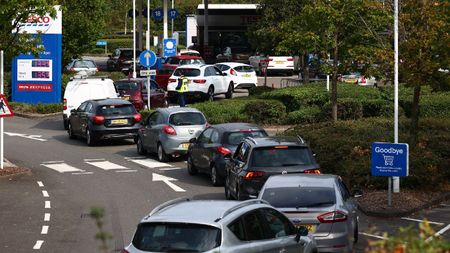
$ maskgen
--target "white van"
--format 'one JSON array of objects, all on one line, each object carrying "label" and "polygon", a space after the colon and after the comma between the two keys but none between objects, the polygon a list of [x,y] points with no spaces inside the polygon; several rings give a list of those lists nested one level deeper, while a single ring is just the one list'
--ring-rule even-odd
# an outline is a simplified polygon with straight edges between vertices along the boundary
[{"label": "white van", "polygon": [[72,79],[68,83],[66,87],[63,100],[64,102],[63,113],[63,117],[64,127],[67,131],[68,127],[68,120],[72,109],[77,109],[81,103],[87,100],[92,99],[117,98],[117,92],[114,85],[113,80],[103,77],[89,77],[78,75]]}]

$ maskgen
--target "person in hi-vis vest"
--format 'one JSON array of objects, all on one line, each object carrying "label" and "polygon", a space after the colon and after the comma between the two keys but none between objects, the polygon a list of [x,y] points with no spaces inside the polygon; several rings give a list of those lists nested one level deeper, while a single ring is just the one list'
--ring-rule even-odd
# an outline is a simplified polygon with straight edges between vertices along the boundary
[{"label": "person in hi-vis vest", "polygon": [[188,78],[187,78],[182,74],[181,74],[179,79],[178,80],[178,84],[176,88],[176,89],[178,93],[178,100],[180,107],[185,107],[186,103],[185,100],[186,100],[185,96],[185,92],[187,92],[188,82]]}]

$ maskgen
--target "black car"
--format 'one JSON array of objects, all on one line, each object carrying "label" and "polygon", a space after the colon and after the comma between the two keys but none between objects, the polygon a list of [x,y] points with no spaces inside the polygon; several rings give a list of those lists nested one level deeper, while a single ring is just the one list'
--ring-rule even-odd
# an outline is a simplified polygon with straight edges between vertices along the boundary
[{"label": "black car", "polygon": [[[110,71],[121,71],[128,74],[130,66],[132,66],[134,57],[133,50],[132,48],[117,48],[113,53],[112,55],[109,55],[109,59],[107,61],[107,70]],[[138,50],[136,50],[136,58],[138,58],[141,52]]]},{"label": "black car", "polygon": [[320,173],[319,167],[310,148],[301,137],[266,137],[262,138],[247,138],[242,141],[237,148],[234,154],[228,161],[226,165],[226,171],[225,194],[227,199],[235,198],[239,200],[257,197],[266,180],[272,175],[296,173]]},{"label": "black car", "polygon": [[267,136],[265,130],[258,126],[253,124],[243,123],[227,123],[225,124],[213,125],[203,131],[198,138],[191,139],[191,143],[188,150],[188,156],[187,160],[188,172],[192,175],[200,171],[211,175],[211,181],[214,186],[222,185],[225,177],[225,167],[226,161],[234,152],[241,141],[247,137],[263,137]]},{"label": "black car", "polygon": [[90,146],[94,145],[99,139],[125,139],[129,138],[133,139],[137,136],[137,132],[141,125],[141,116],[130,102],[120,99],[113,99],[89,100],[82,103],[77,109],[73,109],[69,118],[68,127],[68,133],[70,138],[73,139],[77,136],[86,138],[86,142]]}]

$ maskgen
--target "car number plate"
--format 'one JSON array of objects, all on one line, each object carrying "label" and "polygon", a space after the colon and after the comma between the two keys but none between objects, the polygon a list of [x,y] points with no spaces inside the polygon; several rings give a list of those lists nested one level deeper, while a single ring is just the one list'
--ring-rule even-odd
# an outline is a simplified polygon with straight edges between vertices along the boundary
[{"label": "car number plate", "polygon": [[128,120],[126,119],[113,119],[112,121],[111,119],[111,124],[118,124],[122,125],[124,124],[128,124]]},{"label": "car number plate", "polygon": [[183,149],[188,149],[190,144],[191,143],[183,143],[179,145],[181,146],[180,147]]},{"label": "car number plate", "polygon": [[129,100],[130,99],[129,96],[124,96],[123,99],[125,100]]},{"label": "car number plate", "polygon": [[316,228],[316,225],[308,224],[301,224],[297,225],[295,225],[297,228],[302,227],[308,228],[307,229],[309,234],[310,233],[314,233]]},{"label": "car number plate", "polygon": [[276,64],[284,64],[284,61],[275,61]]},{"label": "car number plate", "polygon": [[246,74],[242,75],[244,78],[249,78],[250,76],[250,74]]}]

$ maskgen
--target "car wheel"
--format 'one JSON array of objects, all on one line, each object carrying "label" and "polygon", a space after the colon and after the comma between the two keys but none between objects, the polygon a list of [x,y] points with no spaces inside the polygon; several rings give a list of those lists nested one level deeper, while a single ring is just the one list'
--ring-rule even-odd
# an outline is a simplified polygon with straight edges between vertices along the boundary
[{"label": "car wheel", "polygon": [[212,165],[211,168],[211,174],[210,176],[212,185],[215,186],[219,186],[223,185],[223,179],[218,175],[216,166],[214,165]]},{"label": "car wheel", "polygon": [[356,225],[354,233],[354,237],[353,244],[356,244],[358,241],[359,232],[358,225]]},{"label": "car wheel", "polygon": [[92,132],[91,132],[89,128],[87,128],[86,131],[86,142],[88,146],[94,146],[96,142],[96,139]]},{"label": "car wheel", "polygon": [[75,139],[76,137],[73,132],[72,126],[70,122],[68,122],[68,134],[70,139]]},{"label": "car wheel", "polygon": [[64,119],[63,121],[64,129],[67,130],[68,130],[68,124],[69,120]]},{"label": "car wheel", "polygon": [[137,150],[138,154],[142,155],[146,155],[147,154],[147,150],[144,148],[142,140],[140,137],[137,137],[137,141],[136,146],[137,144]]},{"label": "car wheel", "polygon": [[188,155],[187,162],[187,168],[189,175],[195,175],[199,172],[198,171],[195,167],[190,156],[191,155]]},{"label": "car wheel", "polygon": [[169,156],[166,154],[162,145],[163,144],[158,143],[157,150],[157,157],[160,162],[167,162],[169,160]]},{"label": "car wheel", "polygon": [[225,192],[225,196],[227,200],[231,200],[232,198],[231,194],[229,190],[229,177],[227,176],[225,180],[225,186],[224,188]]},{"label": "car wheel", "polygon": [[225,94],[225,98],[230,99],[232,98],[233,94],[233,82],[230,82],[229,86],[228,87],[227,93]]},{"label": "car wheel", "polygon": [[236,192],[235,190],[236,198],[234,199],[238,200],[242,200],[242,196],[241,198],[240,193],[239,187],[236,183]]},{"label": "car wheel", "polygon": [[214,90],[213,86],[210,86],[206,95],[206,99],[204,100],[209,101],[211,101],[211,103],[214,99]]}]

